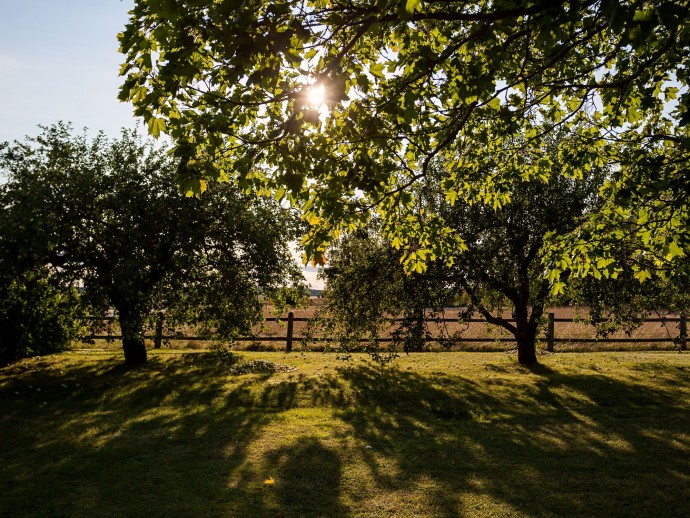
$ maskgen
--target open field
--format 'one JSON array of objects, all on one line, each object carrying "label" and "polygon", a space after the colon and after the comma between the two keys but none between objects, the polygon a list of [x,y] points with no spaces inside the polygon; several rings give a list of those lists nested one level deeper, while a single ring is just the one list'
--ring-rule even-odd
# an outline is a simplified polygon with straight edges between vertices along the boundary
[{"label": "open field", "polygon": [[153,351],[148,365],[131,371],[122,366],[121,353],[69,353],[19,362],[0,371],[0,516],[523,516],[686,516],[690,494],[690,353],[667,352],[557,354],[541,356],[543,366],[533,371],[517,366],[515,357],[505,353],[423,353],[403,356],[387,367],[376,366],[362,354],[345,363],[326,353],[242,353],[242,359],[267,359],[297,369],[286,373],[235,375],[210,352]]},{"label": "open field", "polygon": [[[613,333],[609,337],[618,340],[630,338],[639,341],[608,343],[604,341],[594,343],[585,340],[596,338],[595,327],[583,322],[555,322],[555,337],[560,338],[582,339],[586,341],[570,343],[557,342],[554,349],[561,352],[574,351],[662,350],[678,350],[678,345],[673,340],[679,336],[679,322],[644,322],[628,336],[624,331]],[[481,322],[430,324],[430,331],[435,336],[450,336],[456,333],[463,338],[478,338],[492,341],[460,342],[453,346],[451,350],[468,351],[505,351],[515,347],[514,342],[500,340],[508,339],[512,336],[501,328]],[[253,330],[256,335],[267,337],[286,337],[286,315],[281,315],[281,322],[269,321],[257,326]],[[285,350],[285,341],[238,342],[235,346],[241,349],[252,349],[280,351]],[[570,319],[586,316],[586,309],[581,310],[571,307],[559,307],[546,310],[555,314],[556,319]],[[166,346],[177,348],[207,348],[212,342],[182,339],[166,341]],[[74,344],[75,349],[89,348],[96,349],[121,347],[119,340],[109,343],[104,340],[96,340],[92,345],[79,342]],[[297,319],[313,318],[318,306],[312,305],[305,308],[297,308],[292,311]],[[308,350],[322,350],[326,344],[313,341],[303,345],[296,337],[293,347]],[[294,337],[304,336],[307,330],[307,321],[294,321]],[[451,308],[445,312],[444,317],[449,319],[458,318],[459,309]],[[195,333],[194,329],[181,329],[184,335],[192,337]],[[110,324],[111,333],[118,334],[120,330],[116,323]],[[382,332],[380,338],[388,338],[394,328],[392,325],[388,332]],[[649,318],[657,318],[661,316],[678,318],[678,315],[661,315],[651,314]],[[274,317],[268,308],[264,310],[264,317]],[[543,330],[541,347],[545,347],[545,330]],[[430,342],[429,346],[433,349],[441,349],[437,344]],[[316,330],[314,336],[322,336],[324,332]],[[147,333],[153,334],[152,328]],[[154,343],[149,339],[149,346]],[[653,341],[661,339],[665,342]]]}]

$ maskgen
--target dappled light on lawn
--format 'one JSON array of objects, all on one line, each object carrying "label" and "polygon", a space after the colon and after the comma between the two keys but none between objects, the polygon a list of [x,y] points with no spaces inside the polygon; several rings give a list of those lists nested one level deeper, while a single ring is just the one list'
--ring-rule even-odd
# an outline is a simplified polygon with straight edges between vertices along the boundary
[{"label": "dappled light on lawn", "polygon": [[690,470],[690,395],[687,383],[690,355],[664,352],[558,354],[545,357],[539,371],[519,367],[507,353],[409,354],[382,368],[366,356],[356,353],[349,362],[338,361],[333,354],[237,353],[242,362],[267,361],[295,368],[291,371],[235,373],[215,353],[153,351],[148,365],[126,370],[115,353],[71,353],[23,361],[0,370],[0,463],[6,490],[0,494],[0,508],[18,516],[103,516],[116,508],[121,515],[264,516],[682,516],[689,497],[687,481]]}]

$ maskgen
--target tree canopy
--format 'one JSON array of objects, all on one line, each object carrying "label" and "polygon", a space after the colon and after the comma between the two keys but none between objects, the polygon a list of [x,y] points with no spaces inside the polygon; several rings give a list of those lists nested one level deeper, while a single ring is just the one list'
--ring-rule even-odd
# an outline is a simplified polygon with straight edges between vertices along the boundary
[{"label": "tree canopy", "polygon": [[3,271],[19,274],[38,268],[49,268],[51,277],[63,285],[82,288],[81,299],[94,310],[116,307],[121,328],[126,363],[146,362],[142,328],[152,310],[167,310],[167,319],[190,324],[203,324],[224,338],[251,331],[251,326],[261,319],[262,297],[268,297],[291,285],[298,289],[303,278],[289,251],[289,242],[299,237],[300,220],[273,200],[245,196],[229,183],[209,186],[202,198],[184,197],[177,188],[178,163],[162,148],[157,148],[128,131],[113,141],[101,135],[91,141],[82,135],[72,135],[69,127],[61,124],[47,128],[38,137],[6,145],[0,154],[0,169],[8,179],[0,188],[0,206],[3,211],[0,240],[0,265]]},{"label": "tree canopy", "polygon": [[[174,139],[177,154],[190,166],[182,182],[186,189],[200,191],[206,178],[232,179],[240,188],[291,200],[305,211],[305,219],[312,225],[306,248],[309,255],[321,261],[325,243],[340,232],[363,224],[373,210],[381,217],[383,234],[404,251],[409,270],[423,271],[429,259],[450,257],[462,244],[439,214],[415,211],[416,189],[437,157],[445,160],[447,173],[441,185],[446,199],[480,202],[497,208],[511,201],[506,186],[515,178],[549,180],[553,157],[539,153],[543,139],[559,128],[577,128],[577,136],[562,145],[557,154],[565,165],[559,174],[577,177],[594,165],[612,164],[612,174],[605,189],[609,203],[577,232],[551,245],[550,267],[555,270],[597,275],[612,265],[618,241],[627,240],[635,253],[638,278],[644,279],[655,271],[674,271],[689,245],[687,212],[690,104],[690,17],[687,2],[598,0],[580,1],[525,0],[521,1],[399,0],[391,2],[322,0],[138,0],[120,37],[124,82],[119,98],[132,102],[154,135],[165,132]],[[324,87],[325,105],[319,106],[309,94],[314,85]],[[501,155],[500,168],[491,166]]]}]

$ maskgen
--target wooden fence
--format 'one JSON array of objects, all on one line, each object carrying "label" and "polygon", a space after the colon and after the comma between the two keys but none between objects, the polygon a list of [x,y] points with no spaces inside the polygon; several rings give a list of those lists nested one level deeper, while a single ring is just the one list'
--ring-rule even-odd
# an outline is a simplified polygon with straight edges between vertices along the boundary
[{"label": "wooden fence", "polygon": [[[677,343],[682,351],[687,349],[687,323],[686,316],[651,318],[644,319],[641,323],[677,323],[679,332],[677,337],[619,338],[607,338],[557,337],[555,333],[555,322],[580,322],[572,318],[556,318],[554,313],[547,313],[546,350],[553,352],[555,343]],[[300,341],[306,337],[294,335],[294,322],[309,322],[311,318],[295,317],[291,311],[286,318],[265,318],[266,322],[286,321],[286,336],[248,336],[236,338],[237,342],[284,342],[287,353],[292,351],[294,341]],[[160,313],[156,323],[154,335],[145,335],[145,338],[154,340],[154,348],[160,348],[163,340],[205,341],[209,338],[194,336],[163,335],[163,314]],[[455,342],[468,342],[472,343],[487,342],[516,342],[513,337],[473,337],[457,336],[446,339]],[[482,319],[470,319],[462,320],[447,318],[429,320],[434,323],[487,323]],[[366,343],[373,341],[381,343],[392,342],[396,339],[389,337],[383,337],[374,339],[362,338],[358,341]],[[86,337],[92,339],[121,339],[119,335],[94,335]],[[309,337],[309,340],[316,342],[334,342],[338,339],[322,337]],[[93,317],[98,320],[116,320],[116,316],[103,318]],[[390,319],[391,323],[400,323],[403,319]],[[509,322],[515,322],[515,319],[505,319]]]}]

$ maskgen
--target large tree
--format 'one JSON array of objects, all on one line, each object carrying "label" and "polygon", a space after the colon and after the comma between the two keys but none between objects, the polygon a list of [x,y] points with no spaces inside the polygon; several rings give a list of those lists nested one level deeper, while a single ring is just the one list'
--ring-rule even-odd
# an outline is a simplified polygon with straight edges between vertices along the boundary
[{"label": "large tree", "polygon": [[299,220],[273,200],[245,196],[230,184],[214,184],[199,198],[181,196],[176,182],[181,166],[164,150],[125,131],[119,139],[111,140],[102,135],[91,140],[82,135],[72,135],[69,127],[61,124],[47,128],[37,137],[5,145],[0,154],[0,169],[8,180],[0,188],[0,203],[4,220],[0,261],[5,271],[13,268],[19,273],[36,268],[47,268],[64,284],[82,287],[82,299],[96,309],[117,308],[126,363],[135,364],[147,361],[143,336],[144,324],[152,310],[166,309],[178,322],[205,323],[224,336],[247,332],[261,317],[261,296],[269,296],[287,285],[296,285],[302,277],[287,244],[298,236]]},{"label": "large tree", "polygon": [[[561,149],[568,163],[562,174],[578,176],[587,163],[615,161],[617,170],[607,186],[610,202],[571,239],[554,246],[553,271],[591,272],[592,255],[608,261],[620,235],[628,236],[630,222],[638,254],[655,255],[672,271],[688,246],[687,215],[690,103],[690,20],[688,2],[677,0],[502,1],[422,0],[371,1],[307,0],[137,0],[120,41],[125,58],[121,99],[133,102],[136,113],[147,120],[152,134],[167,132],[176,142],[176,153],[194,166],[183,182],[187,188],[200,189],[199,178],[230,178],[243,188],[271,191],[302,206],[312,227],[306,251],[318,260],[327,240],[341,231],[363,223],[373,209],[378,212],[385,237],[401,242],[410,269],[424,269],[424,256],[450,257],[462,244],[441,217],[429,211],[421,220],[408,217],[416,202],[416,185],[423,182],[435,157],[443,157],[448,165],[443,188],[446,197],[470,199],[478,190],[494,205],[506,202],[494,188],[507,182],[483,167],[484,157],[514,146],[507,158],[526,179],[550,164],[548,155],[531,162],[546,135],[561,127],[579,127],[579,146]],[[324,87],[327,109],[320,106],[310,93],[314,86]],[[664,218],[644,217],[661,204]],[[651,272],[639,264],[639,278]]]}]

